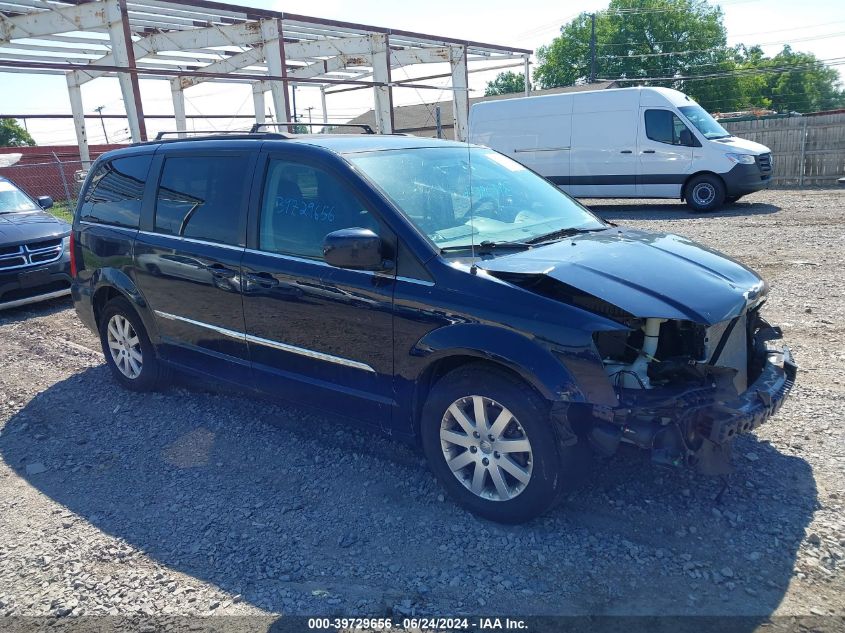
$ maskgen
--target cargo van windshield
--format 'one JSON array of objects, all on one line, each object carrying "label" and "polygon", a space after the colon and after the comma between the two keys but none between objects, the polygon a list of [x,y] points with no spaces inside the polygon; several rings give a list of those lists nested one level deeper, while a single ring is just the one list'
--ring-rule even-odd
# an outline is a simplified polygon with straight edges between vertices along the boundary
[{"label": "cargo van windshield", "polygon": [[347,159],[387,195],[398,208],[431,239],[438,248],[453,249],[483,242],[496,243],[525,243],[535,238],[564,230],[602,230],[606,225],[578,203],[553,185],[519,163],[492,150],[451,146],[379,151],[346,155]]},{"label": "cargo van windshield", "polygon": [[682,106],[677,109],[692,123],[704,137],[710,140],[729,137],[732,135],[726,130],[707,112],[701,107],[697,105],[693,106]]}]

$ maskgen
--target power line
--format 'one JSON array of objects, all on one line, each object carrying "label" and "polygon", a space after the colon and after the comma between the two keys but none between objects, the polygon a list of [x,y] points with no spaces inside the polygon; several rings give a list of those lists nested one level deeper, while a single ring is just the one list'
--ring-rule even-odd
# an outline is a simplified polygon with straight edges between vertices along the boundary
[{"label": "power line", "polygon": [[[807,96],[805,92],[801,91],[802,92],[791,92],[777,93],[773,92],[769,94],[760,95],[763,97],[774,101],[796,97]],[[733,103],[741,100],[742,99],[724,98],[726,99],[707,100],[708,108],[711,111],[719,111],[717,106],[715,109],[713,106],[718,104]],[[735,109],[746,109],[763,108],[762,104],[751,105],[750,103],[743,106],[736,106]]]},{"label": "power line", "polygon": [[[830,61],[836,62],[841,58],[831,58],[831,60],[819,60],[796,62],[791,63],[767,58],[763,61],[772,62],[778,65],[769,67],[763,66],[743,66],[741,62],[731,59],[727,59],[710,62],[705,62],[692,64],[662,65],[645,69],[652,73],[667,73],[688,72],[698,69],[710,68],[710,72],[741,72],[752,73],[758,70],[768,68],[792,67],[797,64],[803,67],[821,67]],[[585,65],[572,65],[574,69],[585,68]],[[625,58],[606,58],[611,60]],[[731,67],[723,68],[731,64]]]},{"label": "power line", "polygon": [[[734,47],[727,46],[710,48],[676,51],[667,51],[656,53],[633,54],[627,55],[605,55],[599,56],[599,59],[631,59],[635,58],[640,59],[644,58],[659,57],[721,51],[727,52],[732,51]],[[840,32],[832,33],[809,37],[786,40],[757,43],[752,46],[766,46],[782,44],[787,44],[841,37],[845,36],[845,30]]]},{"label": "power line", "polygon": [[[676,6],[666,7],[642,8],[635,8],[618,9],[612,10],[608,9],[598,12],[610,15],[632,15],[658,13],[686,11],[686,7]],[[734,0],[731,2],[726,1],[717,3],[720,5],[730,5],[742,4],[761,1],[762,0]]]},{"label": "power line", "polygon": [[774,33],[815,28],[819,27],[845,23],[845,19],[836,21],[822,23],[774,30],[751,32],[736,34],[729,34],[728,37],[744,37],[756,35]]},{"label": "power line", "polygon": [[544,32],[544,31],[554,29],[559,29],[573,19],[582,13],[576,13],[552,22],[547,22],[540,26],[515,34],[515,38],[519,39],[523,37],[527,37]]},{"label": "power line", "polygon": [[[545,23],[536,27],[515,34],[516,38],[528,37],[539,34],[547,30],[560,29],[574,19],[583,14],[588,15],[592,15],[586,11],[568,15],[569,16],[550,22]],[[608,9],[597,11],[598,14],[611,15],[635,15],[655,13],[661,13],[680,10],[677,7],[664,7],[660,8],[637,8],[612,10]],[[720,5],[725,5],[742,4],[750,2],[756,2],[761,0],[735,0],[732,2],[721,2]]]},{"label": "power line", "polygon": [[840,57],[827,60],[819,60],[812,63],[782,66],[778,67],[758,67],[699,75],[686,76],[642,77],[628,78],[624,77],[612,78],[603,78],[599,81],[633,82],[650,81],[691,81],[712,78],[766,74],[776,72],[786,72],[816,68],[820,66],[836,66],[845,65],[845,57]]}]

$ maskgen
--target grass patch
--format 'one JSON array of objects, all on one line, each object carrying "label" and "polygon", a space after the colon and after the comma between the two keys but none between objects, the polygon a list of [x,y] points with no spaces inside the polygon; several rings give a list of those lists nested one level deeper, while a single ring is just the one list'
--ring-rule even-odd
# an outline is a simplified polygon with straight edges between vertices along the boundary
[{"label": "grass patch", "polygon": [[58,201],[54,202],[54,206],[47,211],[54,216],[69,223],[72,223],[75,204],[73,205],[67,201]]}]

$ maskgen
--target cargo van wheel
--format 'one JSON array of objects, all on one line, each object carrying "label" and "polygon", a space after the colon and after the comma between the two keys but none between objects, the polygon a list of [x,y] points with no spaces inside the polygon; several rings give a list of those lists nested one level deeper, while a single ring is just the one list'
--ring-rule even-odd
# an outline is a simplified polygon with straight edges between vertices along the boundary
[{"label": "cargo van wheel", "polygon": [[687,204],[693,211],[701,213],[705,212],[709,212],[721,206],[725,201],[726,194],[724,185],[720,178],[712,175],[703,174],[690,180],[685,187],[685,197]]}]

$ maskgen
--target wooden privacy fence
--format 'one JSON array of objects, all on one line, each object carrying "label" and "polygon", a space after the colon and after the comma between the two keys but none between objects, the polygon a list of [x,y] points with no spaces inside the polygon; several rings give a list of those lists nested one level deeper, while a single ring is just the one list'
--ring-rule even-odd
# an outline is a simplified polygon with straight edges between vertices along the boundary
[{"label": "wooden privacy fence", "polygon": [[798,187],[811,186],[820,187],[837,185],[837,180],[845,175],[845,110],[831,113],[779,118],[765,118],[742,121],[721,121],[723,127],[737,136],[763,144],[771,149],[774,163],[773,186],[788,187]]}]

